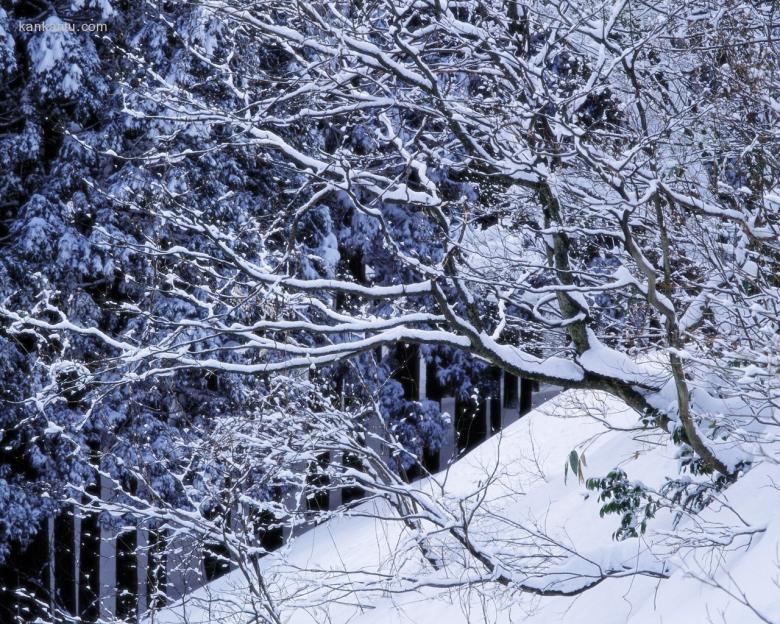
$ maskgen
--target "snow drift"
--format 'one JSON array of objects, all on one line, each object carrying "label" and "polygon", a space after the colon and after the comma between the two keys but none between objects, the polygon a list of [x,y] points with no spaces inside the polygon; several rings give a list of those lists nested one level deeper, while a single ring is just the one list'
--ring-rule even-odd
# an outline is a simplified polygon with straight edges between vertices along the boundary
[{"label": "snow drift", "polygon": [[[615,516],[599,517],[601,503],[565,465],[572,449],[585,458],[584,477],[601,476],[618,467],[650,488],[662,486],[664,475],[676,474],[676,449],[662,433],[639,428],[635,413],[613,398],[601,393],[569,391],[544,404],[452,465],[448,471],[409,486],[448,509],[458,508],[479,519],[470,525],[471,536],[498,561],[529,559],[526,586],[539,588],[540,592],[519,591],[474,572],[466,554],[444,543],[432,546],[443,566],[433,570],[414,546],[416,538],[381,501],[369,501],[295,538],[281,550],[259,562],[264,585],[286,623],[413,623],[524,622],[618,623],[769,622],[780,621],[780,468],[771,462],[761,463],[724,492],[702,514],[678,517],[661,510],[641,537],[617,542],[613,537],[619,521]],[[250,570],[236,570],[150,618],[158,623],[252,622],[253,597],[258,581]],[[539,595],[548,590],[574,590],[584,589],[574,596]],[[610,579],[598,580],[604,570],[613,571]]]}]

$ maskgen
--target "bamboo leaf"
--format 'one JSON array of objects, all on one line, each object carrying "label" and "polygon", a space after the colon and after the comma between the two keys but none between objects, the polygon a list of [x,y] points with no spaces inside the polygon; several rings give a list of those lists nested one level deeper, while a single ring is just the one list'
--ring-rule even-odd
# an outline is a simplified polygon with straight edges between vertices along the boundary
[{"label": "bamboo leaf", "polygon": [[579,459],[576,450],[572,450],[569,455],[569,464],[571,467],[572,473],[576,475],[579,474]]}]

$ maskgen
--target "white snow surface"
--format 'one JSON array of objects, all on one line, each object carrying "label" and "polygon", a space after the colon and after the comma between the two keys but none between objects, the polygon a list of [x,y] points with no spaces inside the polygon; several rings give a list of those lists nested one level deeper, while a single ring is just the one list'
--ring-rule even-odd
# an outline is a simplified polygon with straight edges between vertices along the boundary
[{"label": "white snow surface", "polygon": [[[326,572],[332,582],[356,581],[370,572],[417,574],[416,578],[437,579],[408,545],[409,534],[395,521],[344,515],[310,530],[260,562],[270,590],[279,599],[284,623],[418,624],[525,623],[619,624],[630,623],[674,624],[780,622],[780,476],[780,467],[770,462],[759,463],[720,496],[720,500],[695,517],[686,517],[674,526],[669,514],[659,513],[642,538],[617,542],[611,537],[620,522],[616,516],[600,517],[597,496],[570,474],[564,479],[565,460],[572,449],[586,455],[585,477],[602,476],[618,465],[634,480],[658,487],[666,475],[677,475],[676,450],[662,433],[637,430],[637,415],[618,400],[600,393],[569,390],[541,406],[486,442],[432,479],[411,485],[422,490],[431,489],[450,506],[488,481],[489,473],[497,475],[487,490],[485,506],[516,523],[536,526],[586,557],[564,563],[558,570],[591,572],[587,566],[664,568],[672,575],[666,579],[638,575],[609,579],[574,597],[545,597],[509,591],[494,583],[444,589],[424,587],[400,593],[377,590],[344,597],[343,602],[320,604]],[[156,623],[251,622],[247,580],[236,570],[152,617]],[[481,543],[498,554],[523,548],[513,543],[510,523],[487,521],[471,528],[483,534]],[[726,547],[678,548],[677,536],[718,538]],[[376,503],[365,503],[351,512],[392,512]],[[292,598],[295,589],[311,583],[311,593]]]}]

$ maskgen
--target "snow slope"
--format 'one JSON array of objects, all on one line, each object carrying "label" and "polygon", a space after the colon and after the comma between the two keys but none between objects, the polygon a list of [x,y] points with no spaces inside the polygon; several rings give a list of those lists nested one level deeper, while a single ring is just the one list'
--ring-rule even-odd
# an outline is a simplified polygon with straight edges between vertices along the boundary
[{"label": "snow slope", "polygon": [[[667,579],[639,575],[608,579],[574,597],[552,597],[513,592],[495,583],[471,577],[465,567],[446,574],[427,569],[409,534],[380,503],[366,503],[352,512],[362,517],[338,517],[306,533],[261,562],[268,587],[281,609],[283,621],[295,624],[332,622],[353,624],[563,622],[581,624],[640,623],[667,624],[780,622],[780,489],[780,467],[769,463],[759,464],[699,516],[683,518],[675,527],[669,514],[659,513],[643,538],[616,542],[611,538],[619,522],[615,516],[599,517],[600,502],[570,473],[565,480],[564,464],[572,449],[586,455],[585,476],[602,476],[618,465],[634,480],[657,486],[676,470],[675,449],[659,434],[636,429],[636,415],[618,401],[603,394],[569,391],[546,403],[451,466],[447,472],[413,485],[448,508],[476,509],[473,530],[482,545],[504,561],[516,561],[554,542],[579,554],[531,569],[527,581],[540,587],[573,588],[582,580],[576,575],[595,575],[599,569],[646,569],[672,575]],[[253,622],[246,576],[237,570],[153,617],[154,622]],[[459,572],[462,585],[451,587],[419,586],[437,580],[439,585],[451,584]],[[546,538],[529,547],[529,526]],[[682,535],[699,541],[697,549],[679,542]],[[382,520],[365,516],[366,511],[387,517]],[[363,590],[356,594],[347,591],[362,583]],[[454,559],[458,551],[440,551]]]}]

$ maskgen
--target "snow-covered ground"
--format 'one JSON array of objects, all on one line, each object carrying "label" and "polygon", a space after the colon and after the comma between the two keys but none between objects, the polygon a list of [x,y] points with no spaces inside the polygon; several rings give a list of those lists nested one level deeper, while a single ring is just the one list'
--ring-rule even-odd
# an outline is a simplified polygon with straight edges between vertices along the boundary
[{"label": "snow-covered ground", "polygon": [[[780,622],[780,484],[780,467],[767,462],[756,466],[699,516],[683,518],[675,527],[669,514],[659,513],[643,538],[617,542],[611,537],[620,522],[614,515],[600,518],[598,497],[563,468],[571,449],[586,454],[585,477],[602,476],[618,465],[633,479],[651,486],[660,485],[665,474],[675,474],[675,450],[660,433],[636,430],[636,415],[615,399],[602,394],[568,391],[555,397],[473,451],[434,479],[412,485],[448,508],[475,509],[479,492],[484,495],[471,529],[484,549],[522,569],[522,556],[556,542],[550,553],[560,554],[560,546],[575,554],[547,568],[531,563],[528,583],[543,588],[572,588],[601,569],[629,571],[638,567],[671,575],[668,579],[633,575],[608,579],[576,596],[541,596],[509,590],[494,582],[476,581],[463,566],[439,573],[426,567],[407,530],[379,503],[366,503],[356,510],[388,517],[338,517],[298,537],[280,551],[260,561],[266,584],[280,608],[284,623],[419,624],[462,624],[475,622],[605,624],[640,623],[671,624]],[[251,622],[251,594],[242,571],[236,571],[195,593],[184,602],[154,615],[154,622]],[[462,585],[437,589],[429,585],[453,583],[460,570]],[[529,526],[542,537],[529,543]],[[348,591],[362,583],[363,590],[355,594]],[[693,540],[699,540],[698,548],[689,548]]]}]

